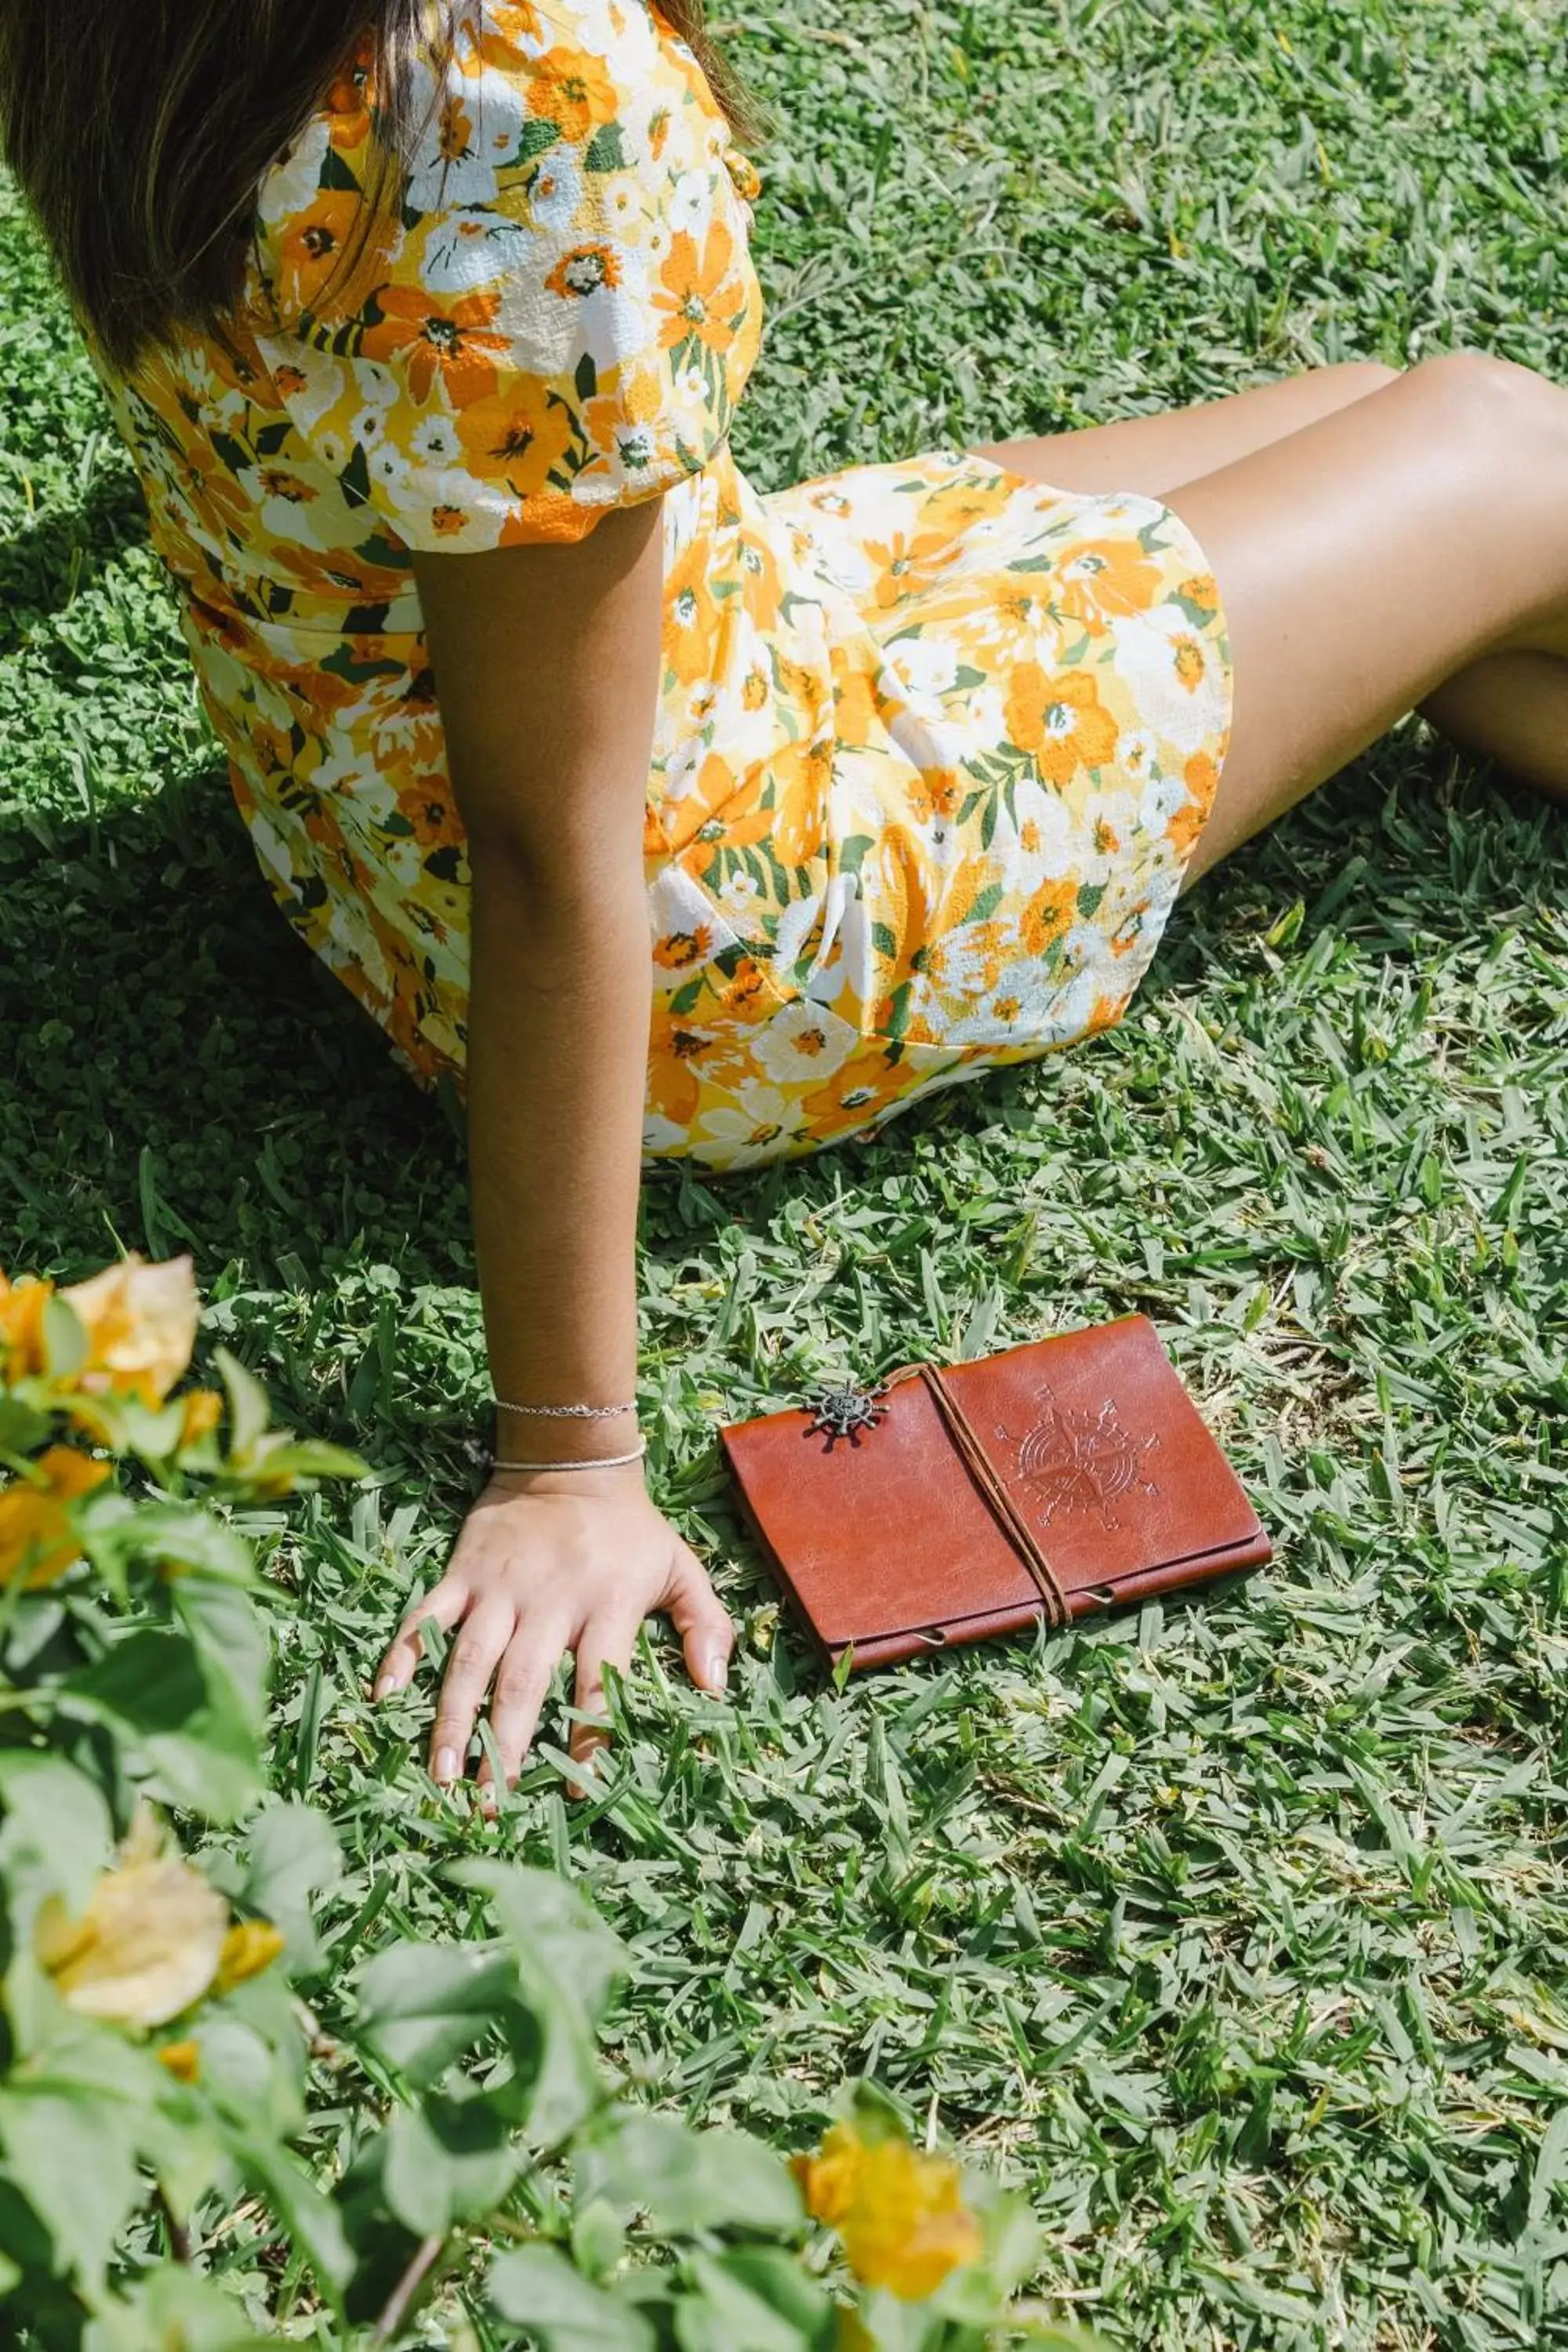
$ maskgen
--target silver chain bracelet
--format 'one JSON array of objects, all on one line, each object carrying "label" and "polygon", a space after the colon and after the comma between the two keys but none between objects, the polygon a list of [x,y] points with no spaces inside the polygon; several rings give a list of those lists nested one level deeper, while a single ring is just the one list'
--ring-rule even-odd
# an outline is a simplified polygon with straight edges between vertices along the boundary
[{"label": "silver chain bracelet", "polygon": [[644,1458],[647,1449],[646,1436],[633,1451],[613,1456],[581,1458],[560,1461],[510,1461],[498,1458],[492,1459],[490,1466],[495,1471],[525,1472],[586,1471],[628,1465]]},{"label": "silver chain bracelet", "polygon": [[604,1405],[580,1403],[528,1405],[515,1403],[497,1398],[495,1402],[497,1410],[521,1415],[585,1419],[609,1418],[636,1412],[636,1402]]}]

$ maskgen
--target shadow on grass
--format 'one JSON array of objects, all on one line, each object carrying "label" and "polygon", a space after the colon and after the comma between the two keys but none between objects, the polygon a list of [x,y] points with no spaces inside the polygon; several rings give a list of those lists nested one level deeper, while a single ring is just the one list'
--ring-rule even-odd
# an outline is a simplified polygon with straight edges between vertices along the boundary
[{"label": "shadow on grass", "polygon": [[[79,1276],[124,1245],[160,1255],[189,1246],[205,1291],[310,1294],[377,1262],[395,1266],[403,1289],[473,1284],[462,1145],[451,1116],[397,1070],[372,1023],[297,941],[270,900],[221,775],[176,779],[154,797],[89,819],[37,813],[0,814],[0,1265]],[[1180,991],[1201,1004],[1203,990],[1301,901],[1300,922],[1282,952],[1301,954],[1327,924],[1390,956],[1441,952],[1525,918],[1533,900],[1568,901],[1568,822],[1460,767],[1414,735],[1391,741],[1207,880],[1176,910],[1141,1002]],[[952,1089],[895,1121],[873,1142],[718,1183],[689,1174],[650,1189],[647,1248],[673,1266],[700,1230],[763,1220],[788,1193],[827,1202],[849,1185],[873,1200],[921,1137],[986,1127],[1019,1088],[1049,1089],[1047,1071],[1035,1068]],[[289,1399],[318,1426],[344,1420],[342,1392]]]},{"label": "shadow on grass", "polygon": [[124,464],[114,464],[94,477],[79,503],[39,515],[28,527],[0,542],[0,657],[16,650],[47,616],[66,610],[82,589],[109,572],[125,549],[146,540],[148,524],[140,489]]},{"label": "shadow on grass", "polygon": [[132,1245],[158,1255],[190,1247],[205,1291],[222,1275],[242,1290],[300,1291],[392,1250],[411,1284],[471,1281],[461,1145],[448,1119],[393,1066],[372,1024],[298,942],[270,899],[221,774],[174,782],[156,796],[89,819],[42,813],[0,816],[0,1262],[75,1276]]}]

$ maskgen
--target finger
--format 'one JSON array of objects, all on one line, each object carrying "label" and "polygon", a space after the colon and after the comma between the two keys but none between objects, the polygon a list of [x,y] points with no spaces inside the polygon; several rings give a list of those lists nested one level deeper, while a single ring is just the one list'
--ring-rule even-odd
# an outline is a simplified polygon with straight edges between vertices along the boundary
[{"label": "finger", "polygon": [[[517,1627],[500,1664],[489,1716],[491,1730],[509,1787],[518,1776],[532,1741],[556,1661],[565,1647],[564,1634],[544,1624],[524,1622]],[[480,1780],[489,1786],[490,1776],[488,1759],[480,1772]]]},{"label": "finger", "polygon": [[466,1581],[447,1575],[428,1593],[410,1608],[378,1667],[374,1688],[374,1697],[379,1701],[407,1686],[423,1657],[419,1627],[426,1620],[434,1619],[443,1633],[449,1632],[462,1616],[471,1598]]},{"label": "finger", "polygon": [[607,1706],[605,1679],[605,1668],[612,1668],[624,1676],[628,1673],[640,1620],[605,1618],[590,1622],[577,1641],[574,1708],[579,1715],[603,1718],[603,1726],[580,1722],[574,1725],[568,1750],[575,1760],[588,1762],[607,1740]]},{"label": "finger", "polygon": [[510,1605],[494,1602],[478,1605],[464,1623],[447,1662],[430,1742],[430,1770],[437,1782],[449,1783],[460,1776],[478,1711],[515,1626],[515,1613]]},{"label": "finger", "polygon": [[663,1602],[681,1637],[688,1670],[695,1683],[715,1695],[723,1691],[735,1637],[732,1623],[717,1598],[704,1569],[689,1549],[682,1544],[679,1549]]}]

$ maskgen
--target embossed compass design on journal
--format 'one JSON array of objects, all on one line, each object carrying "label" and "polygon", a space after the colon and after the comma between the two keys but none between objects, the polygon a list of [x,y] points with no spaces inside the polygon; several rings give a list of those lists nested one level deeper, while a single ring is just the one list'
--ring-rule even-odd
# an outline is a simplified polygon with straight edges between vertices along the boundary
[{"label": "embossed compass design on journal", "polygon": [[1016,1478],[1039,1499],[1041,1525],[1048,1524],[1055,1515],[1097,1510],[1107,1532],[1121,1528],[1112,1506],[1133,1491],[1157,1493],[1157,1482],[1142,1475],[1143,1457],[1161,1444],[1158,1432],[1141,1437],[1127,1429],[1110,1399],[1095,1411],[1060,1404],[1047,1388],[1038,1391],[1039,1414],[1021,1438],[1015,1439],[1004,1424],[996,1424],[995,1436],[1016,1448]]}]

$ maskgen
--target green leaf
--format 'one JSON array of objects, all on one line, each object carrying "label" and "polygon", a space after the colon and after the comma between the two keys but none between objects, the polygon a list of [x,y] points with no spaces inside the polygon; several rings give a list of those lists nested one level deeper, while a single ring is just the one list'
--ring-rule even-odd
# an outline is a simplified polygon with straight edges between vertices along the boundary
[{"label": "green leaf", "polygon": [[541,1970],[568,1989],[585,2017],[596,2023],[606,2009],[612,1990],[626,1971],[627,1958],[623,1946],[574,1886],[551,1871],[475,1859],[455,1865],[450,1874],[457,1882],[481,1889],[525,1971]]},{"label": "green leaf", "polygon": [[454,1879],[484,1891],[515,1955],[522,2001],[537,2026],[542,2040],[528,2119],[533,2136],[546,2141],[557,2140],[582,2120],[601,2097],[595,2029],[625,1964],[622,1948],[571,1885],[549,1872],[474,1860],[454,1867]]},{"label": "green leaf", "polygon": [[1042,2230],[1026,2200],[1018,2195],[998,2195],[990,2203],[982,2205],[979,2215],[984,2242],[984,2270],[1001,2298],[1010,2296],[1037,2270],[1042,2253]]},{"label": "green leaf", "polygon": [[556,143],[561,136],[559,125],[552,120],[531,119],[523,125],[515,162],[526,163]]},{"label": "green leaf", "polygon": [[356,194],[360,192],[360,183],[341,150],[329,143],[323,154],[319,178],[321,189]]},{"label": "green leaf", "polygon": [[1568,2175],[1568,2105],[1560,2106],[1548,2123],[1540,2146],[1532,2175],[1528,2205],[1528,2219],[1532,2225],[1543,2221],[1549,2210],[1554,2189]]},{"label": "green leaf", "polygon": [[44,1752],[0,1751],[0,1801],[5,1816],[0,1826],[0,1881],[11,1901],[13,1922],[19,1931],[17,1893],[25,1885],[32,1896],[58,1891],[72,1912],[85,1908],[95,1881],[108,1861],[113,1841],[112,1821],[101,1792],[87,1776],[62,1759]]},{"label": "green leaf", "polygon": [[296,2027],[291,2048],[287,2036],[293,2019],[285,2006],[280,2016],[266,2014],[276,1996],[272,1989],[246,1984],[216,2010],[208,2008],[196,2021],[200,2054],[200,2085],[205,2099],[225,2122],[267,2132],[274,2140],[282,2140],[299,2129],[304,2118],[300,2081],[302,2056]]},{"label": "green leaf", "polygon": [[418,2236],[444,2235],[455,2222],[482,2219],[499,2205],[517,2174],[518,2159],[506,2121],[481,2095],[459,2100],[430,2093],[418,2106],[397,2110],[388,2129],[382,2187],[392,2213]]},{"label": "green leaf", "polygon": [[49,1436],[54,1425],[49,1416],[15,1395],[0,1393],[0,1447],[14,1454],[28,1454],[39,1448]]},{"label": "green leaf", "polygon": [[189,1635],[211,1704],[222,1710],[231,1710],[237,1722],[259,1734],[265,1723],[269,1655],[266,1629],[247,1591],[234,1583],[201,1573],[172,1578],[168,1592],[174,1615]]},{"label": "green leaf", "polygon": [[184,2265],[170,2263],[141,2277],[123,2301],[116,2298],[102,2306],[82,2337],[82,2352],[277,2352],[277,2335],[259,2336],[247,2325],[244,2311],[234,2298]]},{"label": "green leaf", "polygon": [[789,2301],[802,2315],[799,2319],[776,2298],[783,2284],[780,2269],[802,2277],[798,2264],[783,2258],[773,2264],[736,2268],[730,2256],[692,2255],[689,2273],[699,2297],[682,2303],[676,2326],[684,2352],[810,2352],[828,2313],[825,2294],[816,2304],[789,2293]]},{"label": "green leaf", "polygon": [[582,2277],[559,2251],[538,2243],[501,2255],[493,2265],[489,2279],[489,2299],[501,2317],[527,2328],[547,2352],[655,2352],[655,2332],[647,2318],[633,2307]]},{"label": "green leaf", "polygon": [[672,2117],[631,2113],[582,2155],[577,2167],[581,2195],[605,2199],[622,2210],[646,2212],[658,2229],[676,2236],[737,2226],[766,2232],[799,2230],[805,2218],[800,2194],[784,2162],[752,2137],[740,2132],[693,2130]]},{"label": "green leaf", "polygon": [[116,2098],[96,2096],[86,2084],[47,2078],[37,2083],[16,2075],[0,2091],[0,2137],[13,2177],[26,2182],[27,2200],[51,2235],[59,2263],[94,2291],[102,2284],[120,2230],[143,2197],[135,2112]]},{"label": "green leaf", "polygon": [[[214,1360],[227,1395],[230,1424],[229,1461],[238,1467],[247,1464],[258,1441],[268,1429],[270,1410],[265,1390],[253,1374],[226,1348],[220,1345],[214,1350]],[[356,456],[363,458],[363,453],[356,448]],[[365,490],[368,497],[368,473]]]},{"label": "green leaf", "polygon": [[107,1539],[126,1560],[137,1559],[195,1570],[241,1584],[254,1581],[255,1570],[249,1548],[230,1525],[195,1504],[157,1503],[139,1505],[131,1515],[115,1524]]},{"label": "green leaf", "polygon": [[174,1731],[201,1707],[206,1692],[195,1650],[186,1634],[143,1626],[119,1640],[90,1665],[61,1683],[61,1697],[76,1711],[110,1723],[134,1736]]},{"label": "green leaf", "polygon": [[275,2219],[312,2267],[321,2286],[336,2302],[353,2272],[354,2257],[337,2210],[290,2154],[247,2137],[236,2137],[232,2152],[268,2204]]},{"label": "green leaf", "polygon": [[193,1641],[185,1634],[144,1628],[121,1640],[90,1667],[66,1679],[58,1688],[63,1709],[105,1724],[155,1773],[160,1795],[218,1822],[234,1819],[260,1793],[262,1776],[255,1731],[235,1705],[235,1685],[219,1671],[209,1683]]},{"label": "green leaf", "polygon": [[584,169],[591,173],[605,173],[626,168],[627,160],[625,152],[622,128],[618,122],[612,121],[602,126],[595,134],[584,152]]},{"label": "green leaf", "polygon": [[83,1323],[67,1301],[58,1294],[50,1297],[44,1307],[42,1318],[43,1354],[46,1372],[51,1381],[68,1381],[81,1370],[89,1355],[89,1337]]},{"label": "green leaf", "polygon": [[47,2229],[17,2181],[0,2168],[0,2246],[16,2275],[0,2285],[0,2295],[4,2295],[26,2270],[45,2273],[53,2262],[53,2244]]},{"label": "green leaf", "polygon": [[368,1465],[355,1453],[322,1441],[289,1438],[286,1433],[271,1433],[255,1447],[246,1475],[266,1493],[288,1492],[302,1479],[322,1477],[361,1478],[368,1475]]},{"label": "green leaf", "polygon": [[828,2294],[795,2253],[775,2247],[732,2247],[718,2258],[725,2273],[810,2340],[829,2326],[833,2308]]},{"label": "green leaf", "polygon": [[318,1948],[313,1926],[311,1897],[336,1884],[341,1873],[341,1849],[336,1831],[323,1814],[302,1803],[286,1802],[268,1807],[250,1826],[248,1847],[248,1870],[244,1887],[245,1906],[277,1927],[287,1941],[282,1963],[292,1976],[308,1971],[315,1962]]},{"label": "green leaf", "polygon": [[361,1972],[358,1988],[360,2032],[384,2061],[415,2088],[434,2081],[497,2024],[498,2012],[518,1995],[518,1969],[510,1952],[495,1947],[451,1946],[406,1942],[374,1956]]},{"label": "green leaf", "polygon": [[579,2269],[591,2277],[600,2278],[615,2269],[624,2255],[626,2234],[616,2210],[602,2199],[585,2198],[581,2193],[574,2194],[571,2219],[571,2256]]}]

